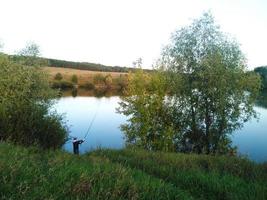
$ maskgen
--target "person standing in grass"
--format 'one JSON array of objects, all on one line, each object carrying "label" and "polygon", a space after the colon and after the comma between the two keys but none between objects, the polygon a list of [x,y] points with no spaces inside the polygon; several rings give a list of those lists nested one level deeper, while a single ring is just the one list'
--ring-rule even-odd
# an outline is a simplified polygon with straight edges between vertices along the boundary
[{"label": "person standing in grass", "polygon": [[83,143],[85,140],[78,140],[77,137],[74,137],[72,142],[73,144],[73,153],[79,155],[79,145]]}]

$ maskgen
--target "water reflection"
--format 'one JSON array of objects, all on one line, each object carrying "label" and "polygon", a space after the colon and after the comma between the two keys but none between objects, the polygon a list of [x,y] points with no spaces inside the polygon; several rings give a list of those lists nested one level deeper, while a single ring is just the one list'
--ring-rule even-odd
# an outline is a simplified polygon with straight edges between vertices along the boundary
[{"label": "water reflection", "polygon": [[259,119],[253,119],[245,124],[243,128],[240,130],[236,131],[233,135],[233,144],[237,146],[238,150],[241,154],[246,155],[251,159],[255,161],[260,162],[267,161],[267,122],[267,109],[262,107],[256,106],[255,105],[255,110],[257,111],[259,115]]},{"label": "water reflection", "polygon": [[77,89],[69,90],[65,90],[61,91],[61,96],[64,97],[70,97],[70,96],[74,97],[78,96],[87,97],[104,97],[121,96],[123,94],[122,91],[118,90],[107,89],[105,88],[101,88],[90,90],[85,89],[81,88]]},{"label": "water reflection", "polygon": [[[70,135],[75,136],[82,140],[89,125],[95,114],[97,115],[91,129],[85,142],[81,146],[81,153],[100,147],[109,148],[124,148],[124,143],[123,134],[118,127],[126,121],[126,117],[120,114],[116,113],[116,109],[120,100],[120,96],[102,97],[94,97],[95,93],[87,90],[77,90],[77,97],[71,97],[72,91],[67,91],[70,93],[65,93],[55,106],[55,109],[60,113],[65,113],[67,123],[70,127]],[[242,129],[233,133],[233,144],[238,146],[239,152],[244,155],[248,155],[249,158],[259,162],[267,161],[267,105],[267,93],[262,93],[254,109],[259,113],[259,120],[254,119],[246,123]],[[64,147],[67,151],[72,151],[72,143],[67,143]],[[112,93],[108,93],[108,95],[112,95]]]},{"label": "water reflection", "polygon": [[[60,113],[65,113],[65,117],[70,128],[70,135],[78,137],[79,139],[83,139],[85,135],[89,125],[93,119],[94,115],[96,115],[94,122],[87,137],[85,142],[81,145],[80,152],[82,153],[99,147],[110,148],[120,148],[124,147],[124,142],[123,135],[119,128],[120,124],[125,123],[125,117],[115,112],[115,108],[118,106],[119,98],[117,95],[112,97],[104,97],[100,98],[92,97],[62,97],[55,106],[55,109]],[[72,152],[72,146],[71,142],[65,143],[64,149]]]},{"label": "water reflection", "polygon": [[267,90],[263,90],[260,94],[256,103],[256,105],[260,107],[267,108]]}]

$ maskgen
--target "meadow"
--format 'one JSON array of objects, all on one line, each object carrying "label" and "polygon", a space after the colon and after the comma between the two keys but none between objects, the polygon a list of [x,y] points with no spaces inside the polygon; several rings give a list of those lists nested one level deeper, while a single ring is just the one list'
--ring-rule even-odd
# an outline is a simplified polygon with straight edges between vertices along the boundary
[{"label": "meadow", "polygon": [[78,87],[90,90],[96,89],[113,90],[117,91],[122,90],[126,87],[127,83],[127,73],[121,72],[109,72],[95,71],[75,69],[68,68],[52,67],[42,67],[43,70],[48,73],[50,82],[52,83],[52,87],[57,88],[66,89],[70,89]]},{"label": "meadow", "polygon": [[98,150],[79,156],[64,152],[62,150],[52,151],[43,151],[33,147],[27,148],[4,143],[0,143],[0,198],[3,199],[245,199],[266,199],[267,195],[267,164],[256,164],[243,158],[224,156],[218,156],[175,153],[151,152],[135,149],[111,150]]}]

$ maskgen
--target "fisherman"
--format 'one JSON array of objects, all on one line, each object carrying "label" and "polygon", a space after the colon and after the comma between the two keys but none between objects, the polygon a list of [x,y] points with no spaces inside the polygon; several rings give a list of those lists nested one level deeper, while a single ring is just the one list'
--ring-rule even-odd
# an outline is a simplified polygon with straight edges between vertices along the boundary
[{"label": "fisherman", "polygon": [[78,140],[77,137],[74,137],[72,142],[73,144],[73,153],[78,155],[79,153],[79,145],[83,143],[85,140]]}]

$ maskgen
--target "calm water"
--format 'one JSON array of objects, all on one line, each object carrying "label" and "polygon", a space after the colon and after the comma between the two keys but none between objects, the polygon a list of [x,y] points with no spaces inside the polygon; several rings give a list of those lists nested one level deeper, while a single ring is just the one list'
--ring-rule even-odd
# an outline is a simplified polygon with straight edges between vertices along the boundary
[{"label": "calm water", "polygon": [[[121,98],[114,96],[112,97],[103,97],[99,98],[93,97],[62,97],[55,106],[55,109],[60,113],[65,113],[65,118],[70,129],[70,135],[83,139],[90,123],[96,114],[94,122],[87,137],[85,142],[81,145],[80,150],[82,153],[99,147],[108,148],[124,148],[124,141],[123,134],[120,130],[119,126],[126,121],[126,117],[120,114],[116,113],[116,108]],[[233,134],[233,143],[238,146],[239,152],[258,162],[267,161],[267,109],[259,106],[255,106],[255,110],[260,114],[258,120],[254,119],[246,123],[242,129]],[[64,145],[64,149],[72,152],[72,143],[70,142]]]}]

